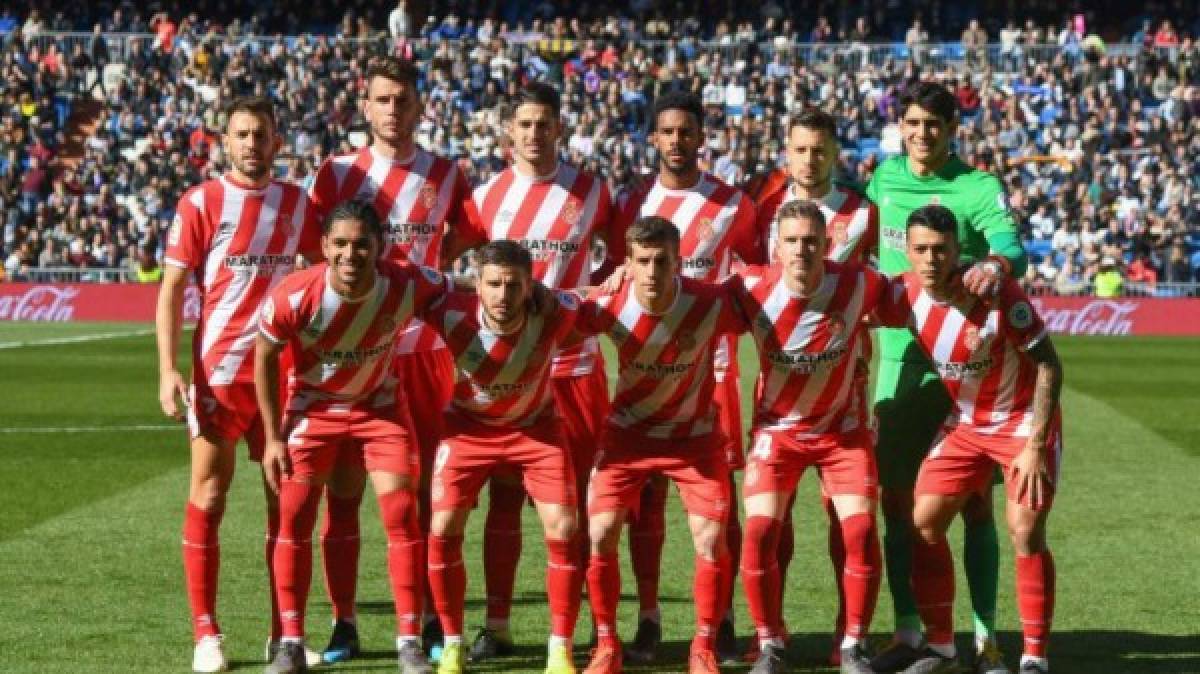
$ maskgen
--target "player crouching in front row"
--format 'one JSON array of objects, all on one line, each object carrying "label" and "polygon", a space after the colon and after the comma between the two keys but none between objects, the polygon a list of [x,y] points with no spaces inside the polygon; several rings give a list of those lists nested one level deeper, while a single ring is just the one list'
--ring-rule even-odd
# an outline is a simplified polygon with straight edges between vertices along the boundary
[{"label": "player crouching in front row", "polygon": [[918,539],[914,548],[913,587],[928,644],[922,658],[903,671],[912,674],[958,671],[953,636],[954,569],[945,531],[969,496],[989,485],[996,464],[1004,470],[1007,495],[1006,516],[1016,556],[1017,599],[1024,637],[1021,674],[1044,674],[1050,670],[1045,656],[1055,597],[1055,565],[1046,541],[1046,522],[1054,495],[1062,449],[1059,398],[1063,376],[1061,365],[1043,322],[1015,281],[1007,279],[993,300],[979,300],[965,291],[959,264],[958,225],[952,212],[937,204],[916,209],[907,220],[907,254],[913,270],[898,278],[876,313],[882,323],[895,327],[908,326],[939,374],[955,406],[918,473],[914,518]]}]

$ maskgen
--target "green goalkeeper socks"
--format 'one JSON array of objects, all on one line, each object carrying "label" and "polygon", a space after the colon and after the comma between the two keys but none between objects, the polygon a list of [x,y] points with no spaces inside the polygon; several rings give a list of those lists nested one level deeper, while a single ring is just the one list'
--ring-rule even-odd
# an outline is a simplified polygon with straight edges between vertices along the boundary
[{"label": "green goalkeeper socks", "polygon": [[921,623],[911,585],[912,565],[912,547],[913,543],[911,523],[907,518],[889,518],[885,517],[885,532],[883,538],[884,556],[889,588],[893,602],[896,630],[915,630],[919,635],[921,628]]},{"label": "green goalkeeper socks", "polygon": [[971,598],[974,619],[976,642],[994,638],[998,582],[999,550],[996,527],[993,518],[984,522],[964,524],[964,565]]}]

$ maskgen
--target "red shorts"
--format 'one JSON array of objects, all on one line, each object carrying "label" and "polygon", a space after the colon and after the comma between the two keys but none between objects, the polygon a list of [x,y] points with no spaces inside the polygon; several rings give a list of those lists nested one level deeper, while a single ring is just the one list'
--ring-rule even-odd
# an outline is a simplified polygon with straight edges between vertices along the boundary
[{"label": "red shorts", "polygon": [[591,373],[575,377],[562,377],[552,379],[553,394],[564,437],[565,445],[572,459],[576,477],[584,477],[590,472],[609,411],[608,385],[602,358],[598,356],[596,364]]},{"label": "red shorts", "polygon": [[454,359],[449,349],[444,347],[429,351],[394,354],[393,371],[397,378],[397,405],[404,408],[410,419],[420,422],[414,424],[417,450],[421,459],[422,475],[429,475],[437,448],[443,434],[442,418],[452,398],[456,375]]},{"label": "red shorts", "polygon": [[187,422],[190,438],[194,439],[203,435],[233,442],[244,437],[248,445],[250,460],[261,461],[265,446],[265,438],[261,416],[258,409],[254,382],[237,382],[226,385],[210,386],[205,379],[196,377],[189,391],[190,405],[187,412]]},{"label": "red shorts", "polygon": [[643,487],[653,474],[661,474],[675,482],[688,514],[723,522],[729,515],[731,496],[729,475],[730,471],[724,448],[725,439],[717,432],[706,437],[681,440],[663,440],[617,434],[610,431],[606,433],[588,484],[588,511],[590,515],[621,510],[631,510],[637,505]]},{"label": "red shorts", "polygon": [[824,434],[819,436],[797,437],[784,430],[759,430],[755,434],[745,471],[743,496],[748,497],[766,493],[792,493],[806,468],[814,466],[818,469],[823,495],[861,495],[873,499],[877,497],[878,479],[873,449],[874,441],[870,431],[864,429],[857,432]]},{"label": "red shorts", "polygon": [[490,476],[496,472],[520,475],[526,492],[537,502],[574,506],[577,502],[574,472],[558,419],[548,417],[524,428],[490,426],[467,418],[457,412],[448,412],[444,420],[446,433],[436,452],[431,482],[431,502],[434,511],[441,511],[474,507],[478,493]]},{"label": "red shorts", "polygon": [[405,411],[391,405],[373,408],[359,405],[317,403],[299,411],[289,411],[283,426],[294,477],[328,476],[335,464],[360,463],[369,471],[379,471],[415,477],[419,476],[419,462],[415,450],[412,423]]},{"label": "red shorts", "polygon": [[[992,484],[995,465],[1000,465],[1003,470],[1008,499],[1026,506],[1031,505],[1028,494],[1018,501],[1016,497],[1016,487],[1009,470],[1013,460],[1026,446],[1027,438],[997,437],[979,433],[968,427],[960,425],[950,429],[943,429],[935,441],[933,448],[922,463],[915,487],[915,494],[959,495],[983,490]],[[1050,493],[1040,502],[1038,510],[1044,511],[1050,508],[1056,488],[1062,452],[1061,424],[1056,421],[1050,430],[1048,464]]]},{"label": "red shorts", "polygon": [[716,408],[717,425],[725,436],[724,450],[731,470],[742,470],[745,466],[742,418],[740,399],[739,373],[736,363],[732,363],[721,380],[716,381],[713,402]]}]

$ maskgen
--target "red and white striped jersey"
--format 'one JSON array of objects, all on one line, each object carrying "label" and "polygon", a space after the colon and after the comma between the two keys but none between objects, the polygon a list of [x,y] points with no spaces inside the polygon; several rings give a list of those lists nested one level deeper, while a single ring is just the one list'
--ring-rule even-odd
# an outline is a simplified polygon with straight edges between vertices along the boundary
[{"label": "red and white striped jersey", "polygon": [[510,334],[498,334],[486,326],[477,293],[455,293],[425,315],[426,319],[444,338],[455,357],[457,378],[451,405],[454,410],[480,423],[496,426],[526,427],[553,413],[554,397],[550,381],[553,355],[564,340],[573,334],[580,304],[578,297],[571,293],[559,291],[553,294],[559,299],[557,305],[536,315],[528,314],[522,328]]},{"label": "red and white striped jersey", "polygon": [[973,300],[966,308],[936,301],[924,290],[915,274],[909,272],[894,280],[876,314],[883,324],[895,327],[908,326],[916,336],[916,341],[933,363],[957,408],[957,423],[966,424],[981,433],[1003,437],[1027,437],[1031,435],[1033,415],[1032,406],[1036,381],[1036,363],[1025,353],[1046,338],[1045,324],[1015,280],[1007,279],[996,297],[988,301]]},{"label": "red and white striped jersey", "polygon": [[[533,277],[550,288],[569,290],[590,285],[591,240],[596,234],[611,243],[612,199],[604,182],[596,176],[561,162],[551,175],[541,178],[527,177],[511,166],[475,190],[466,207],[466,220],[471,230],[464,238],[468,245],[503,239],[516,241],[529,250],[533,257]],[[595,364],[600,348],[593,338],[566,350],[555,357],[553,371],[554,377],[574,377],[590,374]]]},{"label": "red and white striped jersey", "polygon": [[713,400],[715,386],[713,354],[717,341],[724,335],[741,333],[746,327],[737,308],[734,281],[718,285],[680,276],[675,301],[665,313],[649,313],[635,297],[632,283],[627,283],[615,294],[600,294],[582,305],[578,331],[588,334],[607,334],[614,343],[618,356],[618,379],[608,426],[616,432],[663,439],[686,439],[707,436],[716,430]]},{"label": "red and white striped jersey", "polygon": [[324,400],[346,403],[367,403],[373,406],[389,404],[395,401],[395,379],[391,373],[391,362],[399,332],[413,317],[443,299],[453,284],[448,278],[433,268],[380,260],[375,285],[363,298],[351,302],[336,292],[330,284],[328,263],[322,263],[289,277],[272,292],[262,308],[258,329],[273,342],[292,345],[294,361],[290,398],[293,409],[302,408],[315,401]]},{"label": "red and white striped jersey", "polygon": [[[867,262],[871,252],[878,246],[879,226],[878,208],[869,199],[850,188],[834,184],[826,195],[815,202],[820,208],[826,219],[826,229],[830,244],[826,257],[837,262]],[[758,219],[758,228],[765,238],[764,243],[770,259],[774,259],[775,243],[778,231],[777,211],[784,202],[798,199],[790,185],[768,196],[759,202]]]},{"label": "red and white striped jersey", "polygon": [[744,288],[737,296],[757,346],[761,366],[754,422],[755,429],[784,430],[801,434],[849,433],[867,426],[866,379],[858,370],[870,340],[861,319],[873,311],[889,285],[881,275],[858,264],[826,261],[824,276],[819,287],[808,297],[799,297],[787,287],[781,266],[748,268],[739,273]]},{"label": "red and white striped jersey", "polygon": [[229,176],[208,180],[187,191],[177,204],[176,215],[168,235],[165,262],[194,272],[194,280],[201,293],[201,315],[193,337],[193,369],[201,368],[209,384],[220,385],[253,381],[252,351],[259,308],[269,291],[294,269],[297,253],[313,259],[320,258],[320,228],[307,197],[298,186],[274,180],[261,190],[239,186]]},{"label": "red and white striped jersey", "polygon": [[[453,161],[432,154],[418,147],[409,159],[395,160],[383,156],[368,146],[355,152],[332,157],[320,167],[309,194],[322,221],[337,204],[352,199],[366,200],[372,203],[387,229],[383,258],[437,268],[441,266],[440,255],[444,235],[449,227],[458,227],[462,222],[462,205],[469,195],[469,185]],[[444,347],[436,335],[416,321],[403,331],[396,346],[399,353],[421,352]]]},{"label": "red and white striped jersey", "polygon": [[[716,283],[726,279],[732,269],[734,253],[744,264],[757,265],[767,263],[761,237],[756,230],[756,210],[750,196],[707,173],[702,173],[697,185],[685,190],[667,189],[656,179],[649,191],[626,191],[618,200],[619,251],[625,249],[624,232],[640,217],[659,216],[669,220],[678,227],[681,236],[680,249],[683,276]],[[735,366],[736,340],[731,338],[723,341],[715,353],[717,380],[723,380],[731,366]]]}]

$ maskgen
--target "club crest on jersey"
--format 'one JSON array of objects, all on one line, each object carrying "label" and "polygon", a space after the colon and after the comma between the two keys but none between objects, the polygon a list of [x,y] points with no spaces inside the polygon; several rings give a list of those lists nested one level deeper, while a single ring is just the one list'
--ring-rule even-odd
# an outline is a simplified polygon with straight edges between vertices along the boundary
[{"label": "club crest on jersey", "polygon": [[836,245],[840,245],[846,242],[847,238],[847,227],[845,223],[838,223],[833,230],[833,240]]},{"label": "club crest on jersey", "polygon": [[693,349],[697,345],[697,341],[695,337],[692,333],[684,333],[677,336],[673,343],[678,347],[678,351],[687,351]]},{"label": "club crest on jersey", "polygon": [[564,204],[561,217],[569,225],[574,226],[578,223],[582,214],[579,200],[574,197],[570,197]]},{"label": "club crest on jersey", "polygon": [[828,328],[831,336],[836,337],[842,336],[846,330],[846,325],[842,316],[838,315],[831,315],[828,319]]},{"label": "club crest on jersey", "polygon": [[427,209],[433,209],[437,202],[437,191],[433,185],[426,183],[419,189],[419,197],[423,206]]},{"label": "club crest on jersey", "polygon": [[385,335],[394,331],[397,327],[398,323],[395,317],[389,316],[381,323],[380,332]]},{"label": "club crest on jersey", "polygon": [[972,352],[978,349],[983,341],[977,326],[971,325],[966,328],[964,332],[964,345]]},{"label": "club crest on jersey", "polygon": [[712,219],[713,218],[706,217],[699,219],[697,226],[697,236],[700,241],[707,241],[711,239],[715,236],[714,223]]},{"label": "club crest on jersey", "polygon": [[515,212],[508,210],[500,210],[495,214],[494,223],[496,227],[506,227],[511,224],[515,217]]}]

